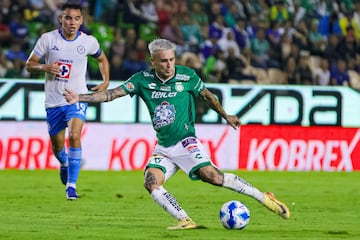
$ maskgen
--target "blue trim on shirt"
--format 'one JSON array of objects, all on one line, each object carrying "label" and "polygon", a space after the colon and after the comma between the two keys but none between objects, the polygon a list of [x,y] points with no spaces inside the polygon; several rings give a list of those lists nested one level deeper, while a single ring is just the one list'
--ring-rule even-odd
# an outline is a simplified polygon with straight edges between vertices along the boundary
[{"label": "blue trim on shirt", "polygon": [[93,58],[98,58],[101,54],[102,53],[102,49],[100,47],[97,52],[94,54],[89,56],[95,57]]},{"label": "blue trim on shirt", "polygon": [[81,31],[79,31],[76,33],[76,37],[72,40],[67,39],[63,36],[62,32],[62,28],[59,28],[58,31],[60,35],[65,41],[70,41],[68,42],[74,41],[81,35]]}]

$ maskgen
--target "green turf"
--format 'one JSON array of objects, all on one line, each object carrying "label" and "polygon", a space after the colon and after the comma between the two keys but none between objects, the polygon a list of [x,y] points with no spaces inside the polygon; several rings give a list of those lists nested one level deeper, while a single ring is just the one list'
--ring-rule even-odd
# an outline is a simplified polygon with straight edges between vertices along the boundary
[{"label": "green turf", "polygon": [[[0,172],[0,239],[34,239],[38,240],[75,239],[192,239],[197,240],[204,239],[267,239],[297,239],[360,239],[360,199],[359,188],[360,172],[346,173],[304,172],[235,172],[265,192],[271,190],[282,200],[288,203],[292,214],[290,220],[284,220],[269,211],[251,198],[197,181],[190,181],[183,173],[179,173],[168,182],[165,187],[174,194],[189,214],[203,228],[191,230],[170,231],[165,228],[175,223],[174,219],[155,204],[143,187],[143,173],[120,171],[110,172],[82,171],[78,185],[78,192],[81,198],[76,201],[65,201],[64,187],[60,183],[57,171],[27,171],[5,170]],[[239,199],[247,205],[252,213],[249,225],[243,230],[226,230],[219,224],[218,213],[222,203],[232,199]]]}]

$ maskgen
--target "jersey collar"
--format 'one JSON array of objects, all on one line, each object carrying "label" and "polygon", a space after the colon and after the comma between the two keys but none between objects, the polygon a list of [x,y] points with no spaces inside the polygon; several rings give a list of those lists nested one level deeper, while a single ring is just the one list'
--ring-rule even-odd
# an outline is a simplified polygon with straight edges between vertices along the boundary
[{"label": "jersey collar", "polygon": [[62,30],[64,29],[60,28],[59,27],[58,31],[60,35],[64,40],[69,41],[74,41],[81,35],[81,31],[79,31],[76,33],[76,37],[72,40],[66,39],[63,35],[63,31]]}]

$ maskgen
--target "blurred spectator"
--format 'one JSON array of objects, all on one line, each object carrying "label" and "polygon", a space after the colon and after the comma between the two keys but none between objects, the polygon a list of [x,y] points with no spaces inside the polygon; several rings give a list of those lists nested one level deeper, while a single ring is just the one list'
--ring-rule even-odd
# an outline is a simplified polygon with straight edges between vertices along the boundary
[{"label": "blurred spectator", "polygon": [[185,52],[180,56],[179,60],[179,64],[182,65],[184,65],[193,68],[200,77],[206,81],[204,78],[202,71],[202,64],[200,60],[199,56],[192,52]]},{"label": "blurred spectator", "polygon": [[186,49],[196,53],[199,51],[199,47],[198,47],[203,41],[200,28],[196,23],[194,23],[189,14],[185,14],[182,16],[182,20],[180,23],[180,29],[182,33],[184,40],[184,44],[186,45]]},{"label": "blurred spectator", "polygon": [[0,47],[0,78],[5,77],[6,74],[9,69],[13,68],[13,63],[6,58],[3,48]]},{"label": "blurred spectator", "polygon": [[123,57],[118,54],[113,54],[110,59],[110,79],[115,80],[126,80],[125,76],[126,74],[124,71],[123,64],[122,66],[123,61]]},{"label": "blurred spectator", "polygon": [[341,57],[339,51],[338,53],[339,42],[339,38],[337,34],[331,34],[328,39],[328,42],[324,51],[324,57],[328,60],[330,67],[330,68],[335,65],[336,65],[339,58]]},{"label": "blurred spectator", "polygon": [[246,25],[246,32],[247,32],[250,39],[256,38],[256,34],[259,28],[260,28],[260,24],[258,19],[256,15],[252,15],[250,18],[250,19]]},{"label": "blurred spectator", "polygon": [[109,56],[111,59],[111,56],[116,55],[118,55],[122,57],[125,55],[125,46],[126,42],[122,34],[122,33],[121,29],[117,28],[114,31],[114,41],[112,41],[110,48]]},{"label": "blurred spectator", "polygon": [[275,0],[273,5],[271,6],[270,11],[270,19],[273,23],[274,21],[280,23],[289,20],[289,13],[287,8],[284,3],[284,0]]},{"label": "blurred spectator", "polygon": [[218,43],[217,41],[218,46],[222,49],[224,53],[224,57],[227,58],[229,49],[231,49],[235,57],[240,57],[240,49],[236,41],[235,42],[234,33],[230,30],[232,29],[227,29],[223,38],[219,39]]},{"label": "blurred spectator", "polygon": [[[141,0],[125,0],[124,9],[122,17],[123,17],[123,21],[128,24],[132,24],[136,33],[138,34],[139,33],[139,29],[141,24],[147,23],[148,20],[146,19],[141,15],[143,13],[139,10],[141,7]],[[95,1],[100,3],[103,1]],[[102,5],[98,6],[101,7],[101,6]]]},{"label": "blurred spectator", "polygon": [[210,34],[208,39],[201,45],[200,54],[200,58],[202,63],[204,63],[208,57],[215,53],[215,50],[219,47],[218,44],[219,36],[217,32],[214,32]]},{"label": "blurred spectator", "polygon": [[270,21],[270,11],[271,11],[269,6],[272,4],[268,3],[270,1],[262,0],[252,1],[248,0],[247,2],[248,10],[250,13],[258,18],[259,22],[261,22],[266,25],[262,26],[262,27],[266,27],[267,26],[269,21]]},{"label": "blurred spectator", "polygon": [[26,52],[21,49],[21,45],[19,43],[15,42],[14,41],[11,45],[10,49],[6,50],[5,53],[6,59],[10,61],[20,60],[21,61],[25,64],[26,59],[27,61],[27,56]]},{"label": "blurred spectator", "polygon": [[298,6],[296,7],[296,11],[294,19],[294,25],[296,26],[302,20],[306,19],[307,16],[311,16],[313,9],[311,0],[301,0],[297,2]]},{"label": "blurred spectator", "polygon": [[250,40],[249,35],[246,30],[246,20],[243,18],[239,17],[236,22],[236,23],[237,24],[232,27],[231,28],[234,34],[236,41],[238,45],[241,50],[248,49],[250,48]]},{"label": "blurred spectator", "polygon": [[353,12],[351,11],[347,12],[346,13],[343,17],[339,19],[339,25],[341,29],[342,35],[345,36],[347,35],[349,27],[351,27],[354,32],[354,37],[355,35],[356,39],[360,40],[360,25],[358,25],[354,18]]},{"label": "blurred spectator", "polygon": [[249,68],[249,64],[245,57],[241,55],[236,56],[234,49],[229,47],[228,52],[228,56],[226,60],[226,64],[228,73],[226,80],[227,82],[231,81],[232,83],[236,82],[240,82],[243,80],[250,80],[254,81],[255,84],[256,82],[256,78],[255,76],[248,73],[247,69]]},{"label": "blurred spectator", "polygon": [[145,63],[148,59],[148,53],[147,44],[144,40],[139,38],[138,40],[137,38],[135,49],[138,55],[139,62],[140,61],[144,61]]},{"label": "blurred spectator", "polygon": [[9,25],[9,28],[12,35],[12,41],[16,41],[15,42],[20,44],[22,50],[26,51],[29,47],[29,29],[25,22],[23,15],[19,13],[15,13]]},{"label": "blurred spectator", "polygon": [[314,75],[315,84],[318,85],[322,86],[326,86],[330,85],[330,74],[329,63],[327,59],[323,58],[322,58],[320,62],[320,64],[319,68],[316,69]]},{"label": "blurred spectator", "polygon": [[270,45],[268,66],[270,67],[281,68],[282,56],[282,45],[283,47],[282,38],[282,32],[280,27],[281,23],[277,21],[274,21],[270,23],[270,28],[267,29],[265,33],[266,34],[266,38],[268,41]]},{"label": "blurred spectator", "polygon": [[289,57],[286,62],[286,66],[284,67],[285,77],[288,84],[293,85],[298,85],[301,83],[297,81],[300,80],[296,77],[297,73],[297,60],[293,57]]},{"label": "blurred spectator", "polygon": [[281,39],[281,44],[282,42],[281,50],[282,60],[283,60],[288,57],[291,51],[291,46],[293,43],[293,36],[296,31],[292,26],[290,21],[284,21],[280,29],[281,34],[282,32]]},{"label": "blurred spectator", "polygon": [[168,39],[177,45],[176,50],[176,55],[178,56],[180,55],[186,50],[184,46],[185,42],[183,32],[181,31],[179,22],[177,17],[171,17],[170,20],[169,24],[167,24],[163,27],[161,32],[159,32],[159,36],[162,38]]},{"label": "blurred spectator", "polygon": [[356,1],[355,3],[355,7],[353,17],[353,21],[354,21],[356,25],[360,27],[360,1]]},{"label": "blurred spectator", "polygon": [[209,36],[212,36],[216,35],[219,37],[217,38],[222,38],[224,33],[225,28],[224,21],[224,17],[220,14],[216,16],[214,21],[209,25]]},{"label": "blurred spectator", "polygon": [[8,24],[3,23],[2,19],[3,19],[2,15],[0,13],[0,45],[4,47],[9,47],[11,40],[12,35],[11,34]]},{"label": "blurred spectator", "polygon": [[130,28],[126,30],[125,39],[125,58],[128,54],[129,51],[133,49],[136,49],[136,42],[138,38],[137,33],[135,29]]},{"label": "blurred spectator", "polygon": [[290,50],[289,54],[285,57],[284,57],[283,61],[283,65],[286,66],[288,61],[290,58],[294,58],[296,65],[299,61],[300,57],[300,51],[299,47],[295,44],[294,43],[290,43]]},{"label": "blurred spectator", "polygon": [[10,49],[6,50],[5,52],[5,56],[7,60],[11,62],[11,64],[7,66],[11,66],[12,67],[8,68],[6,73],[4,77],[7,78],[21,78],[26,71],[24,71],[25,67],[25,63],[27,59],[27,56],[25,52],[21,49],[21,45],[17,42],[13,42],[11,45]]},{"label": "blurred spectator", "polygon": [[171,16],[171,6],[164,0],[157,0],[156,3],[156,9],[158,17],[157,33],[160,37],[163,30],[165,27],[166,26],[170,24],[170,18],[175,16]]},{"label": "blurred spectator", "polygon": [[269,57],[270,45],[269,41],[266,38],[265,31],[263,28],[259,28],[257,32],[256,37],[257,38],[251,39],[251,65],[255,66],[256,67],[265,68],[265,70],[268,66]]},{"label": "blurred spectator", "polygon": [[12,16],[16,13],[16,9],[14,9],[14,6],[16,6],[16,4],[10,0],[2,0],[1,4],[0,5],[0,14],[2,17],[2,22],[0,23],[7,25],[11,22],[12,18]]},{"label": "blurred spectator", "polygon": [[241,16],[238,6],[235,2],[236,1],[228,0],[226,1],[224,1],[224,5],[226,5],[227,9],[224,16],[224,22],[227,27],[232,27],[236,25],[236,19],[240,18]]},{"label": "blurred spectator", "polygon": [[337,51],[341,57],[343,59],[347,62],[348,66],[346,66],[350,69],[354,69],[356,65],[356,60],[358,52],[358,48],[359,48],[355,35],[354,30],[352,26],[348,26],[346,30],[347,31],[345,36],[341,38],[341,39],[338,45]]},{"label": "blurred spectator", "polygon": [[206,4],[205,11],[208,15],[208,19],[209,25],[215,21],[217,16],[220,15],[221,15],[221,6],[220,2],[219,2],[215,0],[211,0]]},{"label": "blurred spectator", "polygon": [[309,50],[310,50],[310,44],[309,35],[309,31],[305,20],[301,20],[295,28],[296,31],[294,32],[293,37],[293,41],[300,49]]},{"label": "blurred spectator", "polygon": [[326,47],[327,41],[326,37],[322,36],[318,31],[318,21],[316,20],[312,20],[310,24],[309,36],[310,46],[311,55],[314,55],[321,56]]},{"label": "blurred spectator", "polygon": [[332,68],[331,71],[331,84],[335,86],[350,86],[350,79],[346,63],[343,59],[339,59],[337,62],[337,65]]},{"label": "blurred spectator", "polygon": [[30,9],[32,9],[33,13],[33,19],[40,22],[47,23],[52,22],[53,18],[53,13],[54,13],[56,9],[56,5],[54,1],[48,0],[29,0],[30,5]]},{"label": "blurred spectator", "polygon": [[122,66],[123,70],[123,79],[127,79],[137,72],[140,71],[147,69],[148,66],[146,61],[139,59],[139,56],[136,50],[137,49],[130,49],[127,55],[123,60]]},{"label": "blurred spectator", "polygon": [[215,52],[215,54],[211,55],[206,59],[203,70],[203,75],[205,78],[207,82],[214,83],[223,83],[227,81],[226,77],[227,75],[226,58],[225,58],[223,50],[220,49],[222,48],[217,48]]},{"label": "blurred spectator", "polygon": [[139,18],[144,20],[144,22],[154,22],[154,23],[158,22],[158,16],[156,11],[156,7],[153,1],[149,0],[136,1],[132,0],[127,0],[128,6],[131,13]]},{"label": "blurred spectator", "polygon": [[313,79],[313,75],[310,67],[309,66],[309,60],[310,54],[308,51],[304,51],[304,50],[300,52],[300,57],[298,65],[296,71],[296,82],[297,84],[306,85],[312,85],[314,84]]},{"label": "blurred spectator", "polygon": [[191,8],[189,14],[190,14],[190,18],[199,26],[202,38],[207,38],[208,36],[209,23],[207,14],[204,10],[202,5],[201,2],[196,0],[191,2]]}]

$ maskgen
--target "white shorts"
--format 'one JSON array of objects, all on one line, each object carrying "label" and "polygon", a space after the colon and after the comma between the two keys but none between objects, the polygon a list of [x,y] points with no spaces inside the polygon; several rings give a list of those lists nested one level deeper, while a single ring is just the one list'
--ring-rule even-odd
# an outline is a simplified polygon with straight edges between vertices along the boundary
[{"label": "white shorts", "polygon": [[157,144],[150,158],[149,159],[146,168],[159,168],[164,172],[165,176],[165,181],[175,174],[180,168],[193,180],[198,180],[199,176],[195,172],[200,168],[206,166],[213,165],[208,154],[205,150],[204,147],[197,138],[193,137],[187,137],[175,145],[168,147],[164,147]]}]

